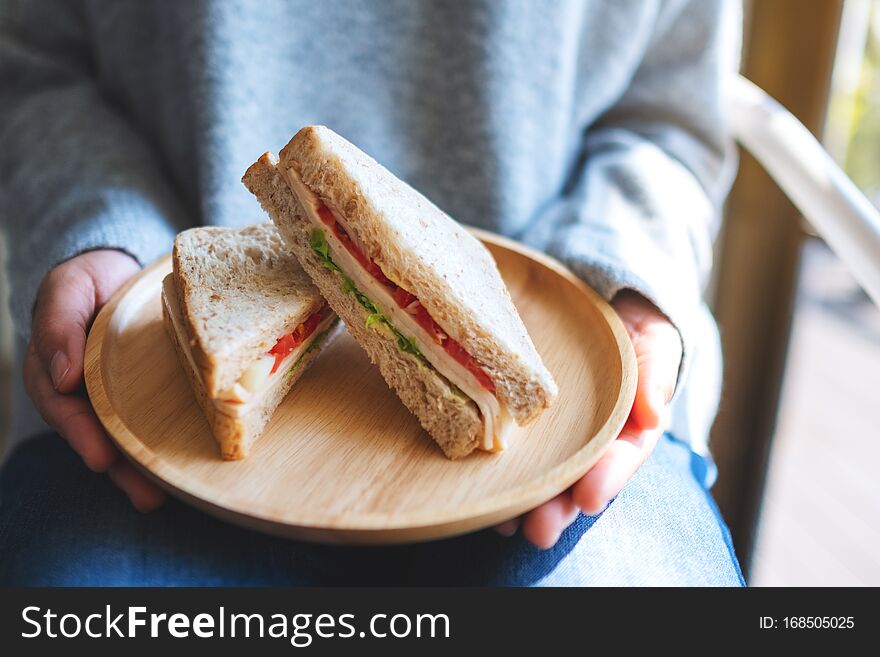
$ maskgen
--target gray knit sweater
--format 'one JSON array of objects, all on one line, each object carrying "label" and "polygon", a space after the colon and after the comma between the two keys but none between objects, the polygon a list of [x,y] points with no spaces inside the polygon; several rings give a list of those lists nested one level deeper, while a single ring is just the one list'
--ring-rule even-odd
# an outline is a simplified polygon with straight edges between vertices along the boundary
[{"label": "gray knit sweater", "polygon": [[[196,224],[238,225],[264,219],[256,202],[239,182],[244,169],[265,150],[277,151],[304,124],[323,123],[345,136],[461,221],[521,239],[561,259],[607,299],[626,286],[653,300],[679,328],[686,349],[676,413],[678,434],[699,446],[705,437],[717,394],[717,336],[705,317],[700,295],[711,264],[711,242],[719,204],[730,182],[720,82],[735,64],[738,9],[721,0],[411,0],[167,1],[4,0],[0,5],[0,215],[10,246],[11,311],[20,336],[27,336],[36,291],[43,275],[57,263],[91,248],[123,249],[145,264],[168,252],[175,232]],[[16,434],[27,432],[24,401],[17,406]]]}]

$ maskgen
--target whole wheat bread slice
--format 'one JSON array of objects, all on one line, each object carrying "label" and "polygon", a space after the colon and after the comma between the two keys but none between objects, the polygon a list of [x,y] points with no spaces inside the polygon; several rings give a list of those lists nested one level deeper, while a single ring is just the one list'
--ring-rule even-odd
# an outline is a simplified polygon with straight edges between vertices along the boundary
[{"label": "whole wheat bread slice", "polygon": [[[481,365],[496,385],[497,396],[520,425],[529,422],[554,401],[558,388],[539,356],[515,308],[491,254],[476,238],[422,195],[343,138],[325,126],[312,126],[301,129],[280,153],[280,167],[292,167],[303,181],[328,207],[343,218],[356,243],[361,245],[387,276],[416,296],[444,331],[462,345]],[[281,214],[276,223],[287,238],[286,225],[301,220],[294,212]]]},{"label": "whole wheat bread slice", "polygon": [[394,389],[405,406],[412,412],[449,458],[460,458],[472,452],[478,446],[482,432],[482,421],[475,404],[452,388],[443,377],[400,350],[395,337],[366,327],[365,322],[368,313],[352,294],[342,291],[343,278],[339,273],[326,269],[309,244],[311,228],[298,201],[283,178],[272,157],[266,154],[247,170],[243,180],[248,189],[257,196],[262,206],[277,225],[292,251],[332,308],[346,324],[350,333],[365,350],[373,363],[377,365],[386,382]]},{"label": "whole wheat bread slice", "polygon": [[[481,243],[434,204],[353,145],[325,126],[311,126],[301,129],[280,152],[279,168],[293,168],[305,184],[338,216],[343,218],[354,239],[390,278],[415,295],[441,327],[472,355],[495,382],[498,397],[519,424],[526,424],[552,403],[557,394],[556,384],[542,362],[512,302],[493,258]],[[259,169],[277,165],[264,155],[245,175],[243,181],[263,202],[266,191],[253,186]],[[293,209],[271,216],[286,239],[289,225],[306,220]]]},{"label": "whole wheat bread slice", "polygon": [[175,239],[173,253],[173,269],[193,356],[202,372],[208,396],[215,397],[234,384],[253,361],[273,347],[278,338],[290,332],[323,304],[320,294],[287,247],[273,224],[265,222],[241,228],[200,227],[181,232]]},{"label": "whole wheat bread slice", "polygon": [[338,321],[321,338],[321,343],[303,355],[301,359],[279,384],[270,389],[247,414],[240,416],[225,414],[216,406],[203,382],[203,377],[191,366],[174,325],[175,321],[182,323],[184,319],[173,274],[169,274],[163,282],[163,319],[166,330],[174,345],[179,361],[186,374],[197,400],[220,447],[222,459],[239,460],[247,456],[253,443],[261,434],[280,403],[324,348],[331,343],[343,328]]}]

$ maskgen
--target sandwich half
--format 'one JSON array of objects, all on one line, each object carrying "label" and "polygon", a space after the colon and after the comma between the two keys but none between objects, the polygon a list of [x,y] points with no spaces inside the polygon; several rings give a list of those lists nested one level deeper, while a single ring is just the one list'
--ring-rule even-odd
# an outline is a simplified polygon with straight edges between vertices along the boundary
[{"label": "sandwich half", "polygon": [[231,460],[244,458],[281,401],[325,345],[334,338],[339,321],[285,245],[271,221],[242,228],[201,227],[181,232],[173,242],[173,271],[163,280],[162,301],[165,325],[196,396],[216,438],[223,458]]},{"label": "sandwich half", "polygon": [[489,451],[501,451],[512,422],[526,425],[552,404],[557,394],[556,384],[542,362],[516,310],[491,255],[479,241],[427,199],[346,140],[324,126],[302,128],[276,158],[266,153],[246,171],[242,181],[260,202],[327,301],[380,370],[384,378],[449,458],[460,458],[479,448]]}]

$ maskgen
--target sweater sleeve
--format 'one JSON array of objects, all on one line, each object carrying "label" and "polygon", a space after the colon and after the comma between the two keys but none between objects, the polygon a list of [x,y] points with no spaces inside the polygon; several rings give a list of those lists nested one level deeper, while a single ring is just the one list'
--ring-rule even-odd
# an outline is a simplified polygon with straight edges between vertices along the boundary
[{"label": "sweater sleeve", "polygon": [[25,338],[30,331],[31,311],[43,275],[60,262],[91,249],[112,248],[128,252],[144,266],[169,250],[177,227],[183,226],[185,214],[148,143],[102,93],[90,61],[87,27],[78,2],[51,0],[11,0],[0,5],[0,144],[0,213],[7,234],[12,314],[16,328]]},{"label": "sweater sleeve", "polygon": [[676,0],[660,6],[652,34],[628,89],[598,121],[584,132],[579,169],[564,194],[545,208],[521,238],[559,258],[608,300],[622,289],[633,289],[652,301],[676,325],[682,338],[684,353],[678,388],[685,377],[701,321],[702,292],[711,267],[713,240],[721,203],[731,181],[734,167],[731,145],[727,141],[721,85],[725,76],[734,72],[738,42],[738,7],[722,0]]}]

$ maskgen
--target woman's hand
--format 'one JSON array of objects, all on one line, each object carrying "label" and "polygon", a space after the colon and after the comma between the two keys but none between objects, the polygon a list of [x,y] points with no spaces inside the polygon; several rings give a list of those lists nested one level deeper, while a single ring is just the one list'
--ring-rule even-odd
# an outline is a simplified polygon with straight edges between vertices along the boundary
[{"label": "woman's hand", "polygon": [[80,255],[57,266],[46,275],[41,284],[35,308],[31,337],[24,360],[23,375],[26,391],[45,421],[67,440],[91,470],[107,473],[116,485],[124,491],[138,510],[147,511],[157,508],[164,499],[164,494],[121,456],[105,432],[83,391],[84,356],[87,332],[96,314],[118,288],[139,270],[138,262],[123,252],[114,250],[97,250]]},{"label": "woman's hand", "polygon": [[524,536],[537,547],[546,549],[554,545],[565,528],[574,521],[580,510],[589,515],[601,512],[652,452],[667,422],[667,404],[674,390],[682,355],[681,341],[678,331],[654,305],[637,293],[626,291],[616,296],[612,304],[622,320],[635,349],[638,367],[638,380],[635,400],[628,420],[621,433],[591,470],[565,492],[521,517],[498,525],[495,530],[504,535],[513,535],[521,524]]}]

